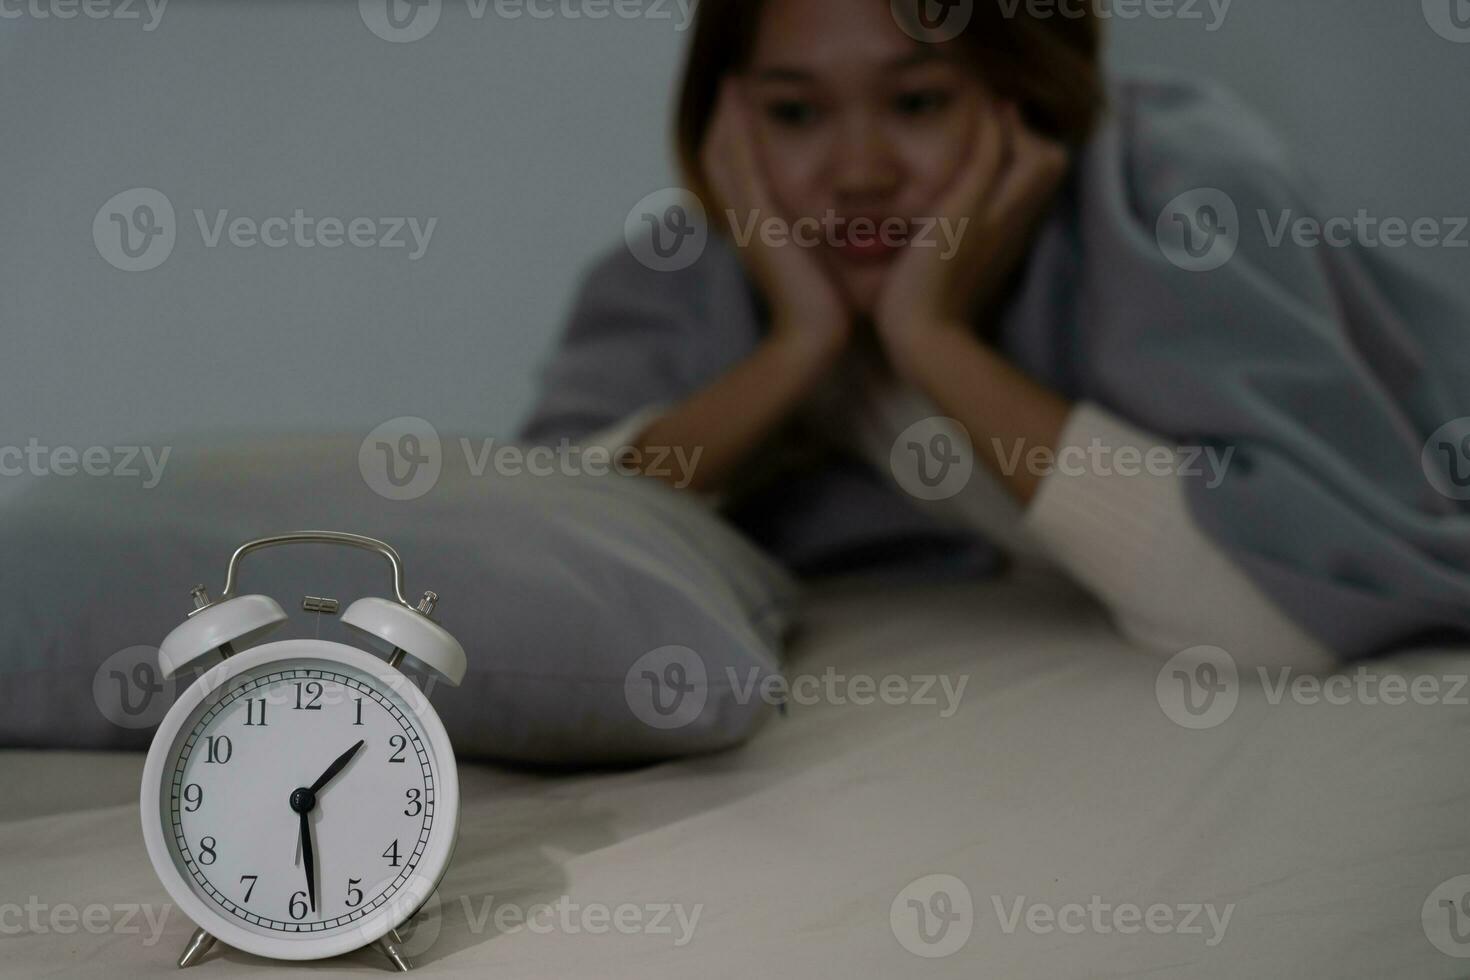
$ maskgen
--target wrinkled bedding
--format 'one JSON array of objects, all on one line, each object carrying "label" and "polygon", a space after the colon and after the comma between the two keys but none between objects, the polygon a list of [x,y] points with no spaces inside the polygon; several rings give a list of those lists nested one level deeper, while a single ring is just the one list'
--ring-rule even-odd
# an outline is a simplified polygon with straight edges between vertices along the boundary
[{"label": "wrinkled bedding", "polygon": [[[1420,651],[1369,665],[1350,690],[1388,692],[1382,677],[1441,678],[1439,702],[1391,705],[1357,692],[1339,704],[1274,691],[1243,669],[1234,710],[1214,727],[1185,728],[1163,710],[1172,675],[1115,637],[1092,602],[1058,581],[1012,580],[908,590],[845,586],[821,593],[806,612],[787,667],[791,702],[742,749],[651,767],[566,775],[462,764],[463,838],[438,896],[405,937],[419,976],[570,977],[1094,977],[1462,977],[1470,965],[1430,942],[1446,883],[1470,870],[1470,767],[1464,765],[1470,711],[1449,697],[1454,678],[1470,673],[1470,650]],[[193,927],[166,903],[140,841],[136,798],[141,754],[7,751],[0,762],[0,976],[149,978],[169,969]],[[332,962],[273,969],[319,977],[381,975],[386,963],[369,949]],[[200,977],[246,975],[264,961],[220,948],[195,969]],[[852,679],[903,677],[906,703],[885,703]],[[1167,909],[1170,932],[1139,927],[1126,910]],[[571,910],[536,914],[534,930],[513,917],[541,902]],[[584,910],[622,912],[622,932]],[[969,895],[973,918],[963,922],[959,881]],[[930,915],[927,944],[918,931],[918,907]]]}]

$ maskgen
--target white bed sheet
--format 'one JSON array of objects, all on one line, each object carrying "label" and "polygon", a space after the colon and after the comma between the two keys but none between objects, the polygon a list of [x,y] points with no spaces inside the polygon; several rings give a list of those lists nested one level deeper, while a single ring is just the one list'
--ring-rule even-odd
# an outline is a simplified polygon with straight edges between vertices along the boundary
[{"label": "white bed sheet", "polygon": [[[1470,709],[1456,704],[1271,704],[1247,671],[1233,716],[1214,729],[1188,731],[1166,718],[1154,691],[1161,662],[1115,639],[1094,604],[1049,579],[904,590],[836,589],[813,602],[792,653],[789,673],[968,677],[957,712],[944,719],[939,705],[796,704],[739,752],[621,772],[554,776],[463,765],[463,835],[434,912],[420,920],[408,941],[420,976],[558,977],[1259,977],[1460,977],[1470,964],[1431,945],[1420,912],[1436,885],[1470,871]],[[140,755],[0,752],[0,976],[142,978],[168,970],[193,926],[167,904],[142,847],[136,808]],[[1202,934],[1035,931],[1003,928],[995,907],[1088,905],[1094,895],[1107,904],[1234,907],[1222,937],[1202,913]],[[975,913],[967,942],[949,956],[922,959],[899,942],[911,920],[891,915],[895,897],[916,878],[952,874],[969,889]],[[586,932],[578,914],[547,932],[497,930],[495,909],[558,902],[635,907],[647,922],[667,903],[699,915],[690,933],[669,913],[670,932]],[[157,940],[145,915],[99,933],[51,929],[50,908],[99,904],[114,927],[136,902],[165,917]],[[1374,666],[1373,672],[1452,679],[1470,672],[1470,652],[1408,654]],[[273,975],[366,976],[383,972],[384,960],[368,950],[328,963],[270,967]],[[264,960],[220,949],[195,969],[199,977],[258,975]],[[12,928],[37,903],[42,929]]]}]

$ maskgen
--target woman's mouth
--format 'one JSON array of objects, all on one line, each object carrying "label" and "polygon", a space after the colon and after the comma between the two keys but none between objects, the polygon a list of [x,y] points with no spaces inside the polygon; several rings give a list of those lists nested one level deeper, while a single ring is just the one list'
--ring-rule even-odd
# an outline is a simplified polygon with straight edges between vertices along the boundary
[{"label": "woman's mouth", "polygon": [[881,218],[858,217],[845,220],[837,228],[837,237],[832,243],[836,252],[844,261],[864,264],[890,262],[906,243],[908,234],[908,223],[902,219],[893,217]]},{"label": "woman's mouth", "polygon": [[837,243],[835,247],[838,254],[844,261],[855,263],[870,264],[882,263],[891,260],[901,246],[887,243],[876,240],[859,242],[849,241]]}]

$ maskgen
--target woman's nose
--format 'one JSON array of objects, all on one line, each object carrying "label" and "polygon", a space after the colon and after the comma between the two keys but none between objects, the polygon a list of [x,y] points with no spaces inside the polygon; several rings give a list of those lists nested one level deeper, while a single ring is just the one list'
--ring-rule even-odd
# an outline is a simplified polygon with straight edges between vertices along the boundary
[{"label": "woman's nose", "polygon": [[860,119],[847,122],[833,149],[836,157],[833,161],[835,190],[840,198],[864,200],[883,197],[893,192],[899,184],[899,170],[898,155],[888,136],[870,121]]}]

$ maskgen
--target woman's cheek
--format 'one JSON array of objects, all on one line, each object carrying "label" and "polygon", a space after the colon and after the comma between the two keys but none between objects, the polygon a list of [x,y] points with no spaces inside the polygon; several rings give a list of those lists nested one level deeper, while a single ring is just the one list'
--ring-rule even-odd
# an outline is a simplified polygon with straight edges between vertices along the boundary
[{"label": "woman's cheek", "polygon": [[804,215],[819,214],[828,206],[821,183],[823,168],[823,149],[811,140],[800,140],[767,135],[760,139],[756,154],[775,205],[781,212],[780,217],[793,220]]}]

